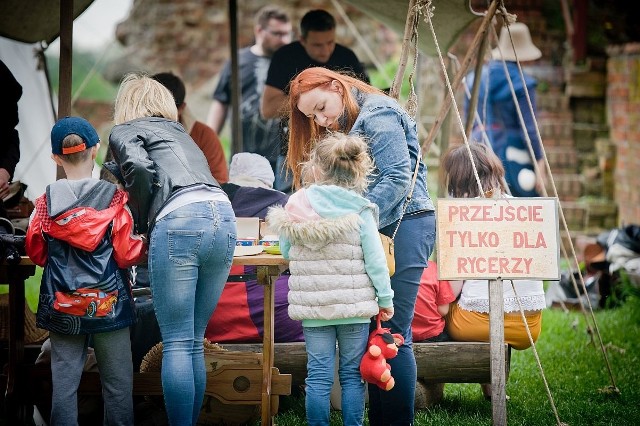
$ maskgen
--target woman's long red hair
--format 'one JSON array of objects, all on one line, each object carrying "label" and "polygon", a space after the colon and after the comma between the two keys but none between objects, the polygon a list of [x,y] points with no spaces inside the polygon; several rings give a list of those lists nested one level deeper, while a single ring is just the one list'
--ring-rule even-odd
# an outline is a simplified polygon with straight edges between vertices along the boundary
[{"label": "woman's long red hair", "polygon": [[315,123],[314,119],[306,116],[298,109],[297,105],[301,94],[322,86],[326,86],[327,90],[332,81],[336,80],[342,88],[342,96],[344,108],[345,120],[340,120],[345,123],[345,127],[339,130],[348,133],[351,129],[360,111],[352,89],[354,88],[364,93],[370,93],[385,94],[378,89],[345,73],[340,73],[321,67],[312,67],[302,71],[291,80],[289,88],[289,130],[287,164],[292,171],[294,189],[301,185],[301,171],[300,164],[309,159],[309,154],[316,141],[323,136],[327,130]]}]

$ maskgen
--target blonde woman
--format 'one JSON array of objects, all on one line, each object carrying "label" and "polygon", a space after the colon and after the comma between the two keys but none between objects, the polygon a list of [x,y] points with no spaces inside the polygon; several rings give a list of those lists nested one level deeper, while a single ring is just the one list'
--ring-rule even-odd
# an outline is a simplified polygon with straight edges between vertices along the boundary
[{"label": "blonde woman", "polygon": [[394,316],[393,297],[388,270],[377,229],[377,206],[362,196],[368,185],[367,177],[373,169],[373,163],[367,151],[367,145],[361,137],[332,133],[317,144],[310,154],[310,159],[301,167],[305,187],[291,195],[285,208],[272,208],[267,217],[271,228],[279,232],[281,250],[284,257],[290,259],[289,300],[289,317],[302,321],[307,353],[306,416],[308,425],[329,425],[330,393],[334,377],[333,368],[336,352],[336,340],[339,348],[339,378],[342,391],[342,416],[344,425],[362,425],[364,419],[365,387],[358,367],[367,347],[370,319],[380,312],[382,320],[387,321]]},{"label": "blonde woman", "polygon": [[177,121],[178,115],[174,99],[169,91],[160,83],[145,75],[129,74],[122,82],[116,97],[114,119],[116,125],[109,136],[109,145],[117,167],[111,170],[121,177],[125,188],[129,194],[130,204],[138,232],[147,233],[149,240],[149,259],[148,264],[155,311],[164,344],[161,376],[166,410],[170,425],[195,425],[201,408],[206,382],[203,343],[205,328],[222,291],[231,266],[236,237],[236,225],[234,213],[227,197],[211,174],[205,156]]}]

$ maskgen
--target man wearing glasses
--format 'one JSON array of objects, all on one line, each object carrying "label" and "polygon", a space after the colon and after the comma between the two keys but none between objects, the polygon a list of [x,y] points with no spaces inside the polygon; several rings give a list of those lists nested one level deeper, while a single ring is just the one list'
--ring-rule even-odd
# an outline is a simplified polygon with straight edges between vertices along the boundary
[{"label": "man wearing glasses", "polygon": [[[268,159],[275,173],[277,159],[280,152],[279,119],[263,119],[260,114],[260,101],[272,55],[279,48],[291,42],[292,26],[288,14],[279,7],[268,5],[259,10],[255,17],[255,25],[254,29],[255,41],[254,45],[240,49],[238,53],[239,69],[239,80],[241,87],[241,99],[240,112],[242,127],[243,151],[262,155]],[[231,101],[231,64],[228,60],[222,69],[217,86],[213,95],[213,101],[208,114],[207,124],[220,134],[225,122]]]}]

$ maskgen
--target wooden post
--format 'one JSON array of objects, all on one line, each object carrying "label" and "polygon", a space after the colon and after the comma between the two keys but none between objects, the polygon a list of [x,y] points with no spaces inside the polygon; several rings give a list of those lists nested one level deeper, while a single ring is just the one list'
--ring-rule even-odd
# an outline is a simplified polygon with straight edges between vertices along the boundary
[{"label": "wooden post", "polygon": [[406,23],[404,33],[399,65],[391,86],[389,90],[389,95],[395,99],[399,99],[400,92],[407,62],[408,54],[411,47],[411,40],[414,27],[413,27],[416,17],[416,0],[410,0],[409,3]]},{"label": "wooden post", "polygon": [[486,47],[488,44],[488,32],[485,32],[481,42],[476,60],[476,63],[474,75],[474,80],[468,105],[469,105],[466,124],[465,127],[465,134],[469,140],[473,128],[475,113],[477,106],[482,70],[484,63],[484,58]]},{"label": "wooden post", "polygon": [[[62,0],[60,3],[60,51],[59,74],[58,101],[58,109],[57,118],[65,117],[71,115],[72,69],[73,20],[74,0]],[[57,166],[56,171],[56,179],[60,179],[66,177],[62,166]]]},{"label": "wooden post", "polygon": [[261,424],[267,426],[273,424],[272,400],[272,368],[274,364],[274,305],[275,299],[274,276],[278,275],[279,271],[277,266],[257,266],[257,279],[258,283],[264,286],[264,305],[263,342],[263,377],[262,396],[261,419]]},{"label": "wooden post", "polygon": [[503,281],[499,277],[497,280],[489,280],[489,287],[490,348],[491,356],[491,396],[493,425],[502,426],[507,424],[506,407],[506,393],[505,389],[506,379],[505,365],[504,332],[504,318]]},{"label": "wooden post", "polygon": [[[452,83],[452,88],[453,92],[457,91],[463,78],[466,74],[470,66],[472,58],[476,53],[484,35],[492,21],[498,5],[498,0],[493,0],[483,19],[479,28],[461,64],[461,66]],[[437,134],[452,104],[452,99],[447,91],[438,115],[433,125],[430,129],[426,139],[422,146],[423,152],[428,153],[431,145]]]},{"label": "wooden post", "polygon": [[231,117],[232,131],[231,156],[236,153],[243,152],[242,131],[240,115],[241,91],[239,77],[238,43],[237,8],[237,0],[229,0],[229,10],[228,10],[230,26],[230,33],[231,37],[230,44],[231,74],[231,93],[232,113]]}]

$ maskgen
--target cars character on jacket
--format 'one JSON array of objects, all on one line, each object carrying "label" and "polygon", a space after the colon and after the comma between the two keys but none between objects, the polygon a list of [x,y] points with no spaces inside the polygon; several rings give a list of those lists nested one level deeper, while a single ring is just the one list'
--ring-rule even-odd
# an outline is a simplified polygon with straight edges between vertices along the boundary
[{"label": "cars character on jacket", "polygon": [[117,290],[106,293],[98,289],[84,288],[80,288],[71,293],[61,292],[55,292],[55,296],[54,309],[63,313],[76,316],[103,317],[112,314],[114,310],[114,306],[117,300]]}]

